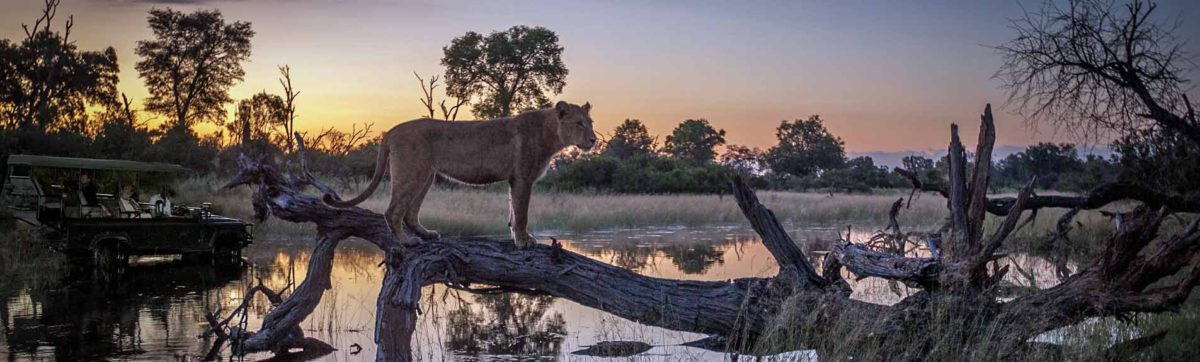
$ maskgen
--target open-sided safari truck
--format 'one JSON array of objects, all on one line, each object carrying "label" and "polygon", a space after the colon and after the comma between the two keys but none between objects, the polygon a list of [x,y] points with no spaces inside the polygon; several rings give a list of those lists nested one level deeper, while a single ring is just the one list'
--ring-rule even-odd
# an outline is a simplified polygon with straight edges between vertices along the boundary
[{"label": "open-sided safari truck", "polygon": [[[0,193],[0,203],[19,219],[48,228],[45,239],[54,249],[76,256],[87,256],[101,266],[125,265],[131,255],[183,255],[189,257],[209,257],[218,261],[239,260],[241,249],[252,242],[252,225],[241,220],[217,215],[210,211],[210,204],[205,203],[198,207],[167,206],[169,202],[147,203],[152,194],[158,194],[178,176],[186,174],[188,170],[178,165],[117,160],[56,157],[25,155],[10,155],[8,162],[8,179]],[[80,182],[85,174],[93,186],[87,187]],[[140,196],[134,190],[141,190]]]}]

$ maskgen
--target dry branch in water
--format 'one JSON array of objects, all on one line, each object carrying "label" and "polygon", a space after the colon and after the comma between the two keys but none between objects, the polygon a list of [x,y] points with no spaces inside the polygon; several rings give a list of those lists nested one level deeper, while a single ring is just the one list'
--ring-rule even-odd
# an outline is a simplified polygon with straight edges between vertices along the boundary
[{"label": "dry branch in water", "polygon": [[[1165,198],[1136,198],[1150,205],[1128,216],[1101,256],[1062,284],[999,303],[999,282],[1009,269],[997,267],[996,258],[1023,211],[1064,205],[1033,194],[1029,185],[1012,201],[986,198],[988,159],[975,167],[969,180],[962,150],[956,127],[951,127],[951,183],[946,189],[953,223],[940,234],[942,252],[939,257],[916,258],[884,253],[864,246],[845,243],[836,246],[819,272],[753,191],[736,177],[731,186],[741,211],[780,266],[778,276],[721,281],[693,281],[649,277],[562,249],[556,244],[517,249],[510,240],[476,237],[445,237],[440,241],[407,245],[392,234],[381,214],[360,208],[336,209],[304,191],[309,186],[334,193],[310,176],[301,156],[297,174],[285,177],[269,159],[241,157],[241,172],[226,187],[248,186],[254,189],[252,201],[260,221],[270,216],[297,223],[314,223],[319,233],[306,279],[267,315],[260,330],[237,334],[238,352],[281,351],[312,345],[296,327],[313,311],[330,285],[329,274],[336,245],[351,236],[373,243],[385,253],[385,270],[376,312],[377,361],[412,360],[412,338],[418,317],[421,287],[442,283],[456,289],[482,293],[510,292],[543,294],[566,299],[643,324],[713,336],[718,348],[729,351],[764,352],[770,350],[756,343],[779,331],[768,327],[785,310],[803,316],[803,322],[782,324],[812,338],[790,348],[822,348],[821,333],[843,345],[873,345],[896,359],[915,359],[947,348],[934,349],[938,323],[956,322],[969,330],[956,337],[964,346],[985,341],[1010,357],[1045,347],[1026,342],[1042,332],[1077,323],[1086,318],[1168,310],[1182,303],[1200,277],[1200,268],[1194,268],[1200,236],[1195,223],[1173,237],[1157,238],[1159,226],[1172,207],[1194,202]],[[859,278],[876,277],[903,282],[923,289],[894,305],[881,305],[850,299],[850,288],[839,272],[843,266]],[[982,116],[980,141],[976,154],[991,154],[994,130],[990,106]],[[983,230],[984,210],[1008,217],[997,230]],[[826,327],[843,321],[860,321],[859,333],[848,335]],[[1150,288],[1150,284],[1189,268],[1191,272],[1177,283]]]}]

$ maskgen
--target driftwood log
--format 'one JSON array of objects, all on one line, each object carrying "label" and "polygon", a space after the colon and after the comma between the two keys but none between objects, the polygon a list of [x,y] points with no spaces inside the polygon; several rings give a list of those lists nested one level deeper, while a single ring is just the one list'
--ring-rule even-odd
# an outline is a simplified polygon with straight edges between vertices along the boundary
[{"label": "driftwood log", "polygon": [[[1001,303],[996,297],[999,282],[1009,269],[996,267],[995,259],[1023,211],[1044,207],[1077,207],[1091,200],[1065,202],[1032,195],[1031,183],[1014,199],[989,199],[986,195],[990,162],[979,162],[968,172],[956,125],[951,127],[949,186],[937,188],[949,198],[950,224],[942,236],[939,257],[919,258],[897,255],[842,241],[818,269],[750,188],[736,178],[731,183],[738,206],[780,266],[778,276],[724,281],[691,281],[648,277],[560,248],[557,243],[518,250],[510,240],[473,237],[444,237],[439,241],[410,245],[394,237],[381,214],[360,208],[336,209],[304,190],[310,186],[332,193],[311,176],[303,162],[288,176],[266,158],[241,157],[241,171],[226,187],[249,186],[254,190],[252,200],[259,220],[272,216],[291,222],[316,224],[318,236],[305,280],[267,315],[259,331],[226,331],[237,353],[268,351],[280,353],[313,345],[296,326],[316,308],[324,291],[332,287],[329,276],[334,250],[340,241],[353,236],[378,246],[385,254],[385,272],[377,305],[377,361],[411,361],[412,338],[418,314],[421,288],[434,283],[477,293],[535,293],[564,298],[638,323],[713,336],[718,348],[729,351],[766,353],[773,351],[762,343],[786,334],[807,336],[792,347],[826,349],[819,336],[836,333],[838,323],[861,323],[858,333],[832,335],[839,345],[873,345],[872,353],[891,353],[893,359],[918,359],[930,353],[947,353],[936,324],[969,321],[962,334],[949,338],[967,344],[983,339],[1010,358],[1045,346],[1028,342],[1039,333],[1081,322],[1086,318],[1170,310],[1182,303],[1200,278],[1200,268],[1195,268],[1200,252],[1200,235],[1195,222],[1174,236],[1158,238],[1159,226],[1173,207],[1188,206],[1191,201],[1158,201],[1126,195],[1101,201],[1134,198],[1150,204],[1129,216],[1098,258],[1060,284]],[[842,278],[842,266],[859,278],[876,277],[903,282],[922,289],[894,305],[879,305],[851,299],[849,284]],[[990,106],[983,113],[977,155],[990,155],[995,136]],[[982,230],[986,212],[1007,216],[996,230]],[[1158,281],[1188,269],[1187,276],[1167,284]],[[230,330],[214,322],[214,329]],[[971,333],[986,330],[1004,333]]]}]

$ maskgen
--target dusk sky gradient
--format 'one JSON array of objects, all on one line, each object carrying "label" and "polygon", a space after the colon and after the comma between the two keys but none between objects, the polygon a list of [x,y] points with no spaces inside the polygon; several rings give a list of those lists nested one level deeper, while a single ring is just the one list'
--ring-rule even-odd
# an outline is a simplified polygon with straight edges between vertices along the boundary
[{"label": "dusk sky gradient", "polygon": [[[792,2],[744,1],[502,1],[474,2],[392,1],[187,1],[65,0],[59,10],[58,29],[69,13],[76,17],[72,37],[85,51],[115,46],[121,67],[120,90],[139,103],[149,95],[134,69],[136,41],[152,37],[145,21],[149,8],[220,9],[227,21],[250,21],[256,34],[245,81],[231,90],[234,99],[246,98],[262,90],[280,94],[277,65],[289,64],[298,90],[298,128],[305,130],[373,121],[380,132],[424,113],[414,71],[426,76],[441,73],[442,47],[469,30],[484,33],[520,25],[541,25],[558,33],[569,72],[564,92],[553,99],[593,103],[597,129],[608,132],[625,118],[641,119],[660,139],[682,120],[700,117],[727,131],[727,142],[765,148],[774,144],[774,129],[780,121],[820,114],[831,131],[844,139],[850,152],[944,149],[950,121],[969,125],[967,140],[974,140],[974,125],[986,102],[999,107],[997,144],[1025,145],[1042,141],[1072,141],[1067,131],[1047,126],[1032,128],[1006,105],[1006,93],[992,77],[1002,59],[990,46],[1010,39],[1009,19],[1039,8],[1040,2],[992,1],[814,1]],[[0,37],[16,40],[24,37],[20,24],[35,20],[42,0],[1,0]],[[1187,40],[1200,33],[1200,1],[1162,2],[1159,17],[1184,20],[1176,35]],[[1195,55],[1195,44],[1188,44],[1189,53]]]}]

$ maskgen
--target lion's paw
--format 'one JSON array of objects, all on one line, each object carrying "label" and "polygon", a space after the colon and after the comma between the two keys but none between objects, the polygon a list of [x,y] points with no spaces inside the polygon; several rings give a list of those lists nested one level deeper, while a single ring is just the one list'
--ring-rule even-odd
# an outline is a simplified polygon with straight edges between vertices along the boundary
[{"label": "lion's paw", "polygon": [[517,247],[524,249],[537,244],[537,240],[528,233],[521,233],[523,234],[518,234],[514,237],[514,241]]}]

